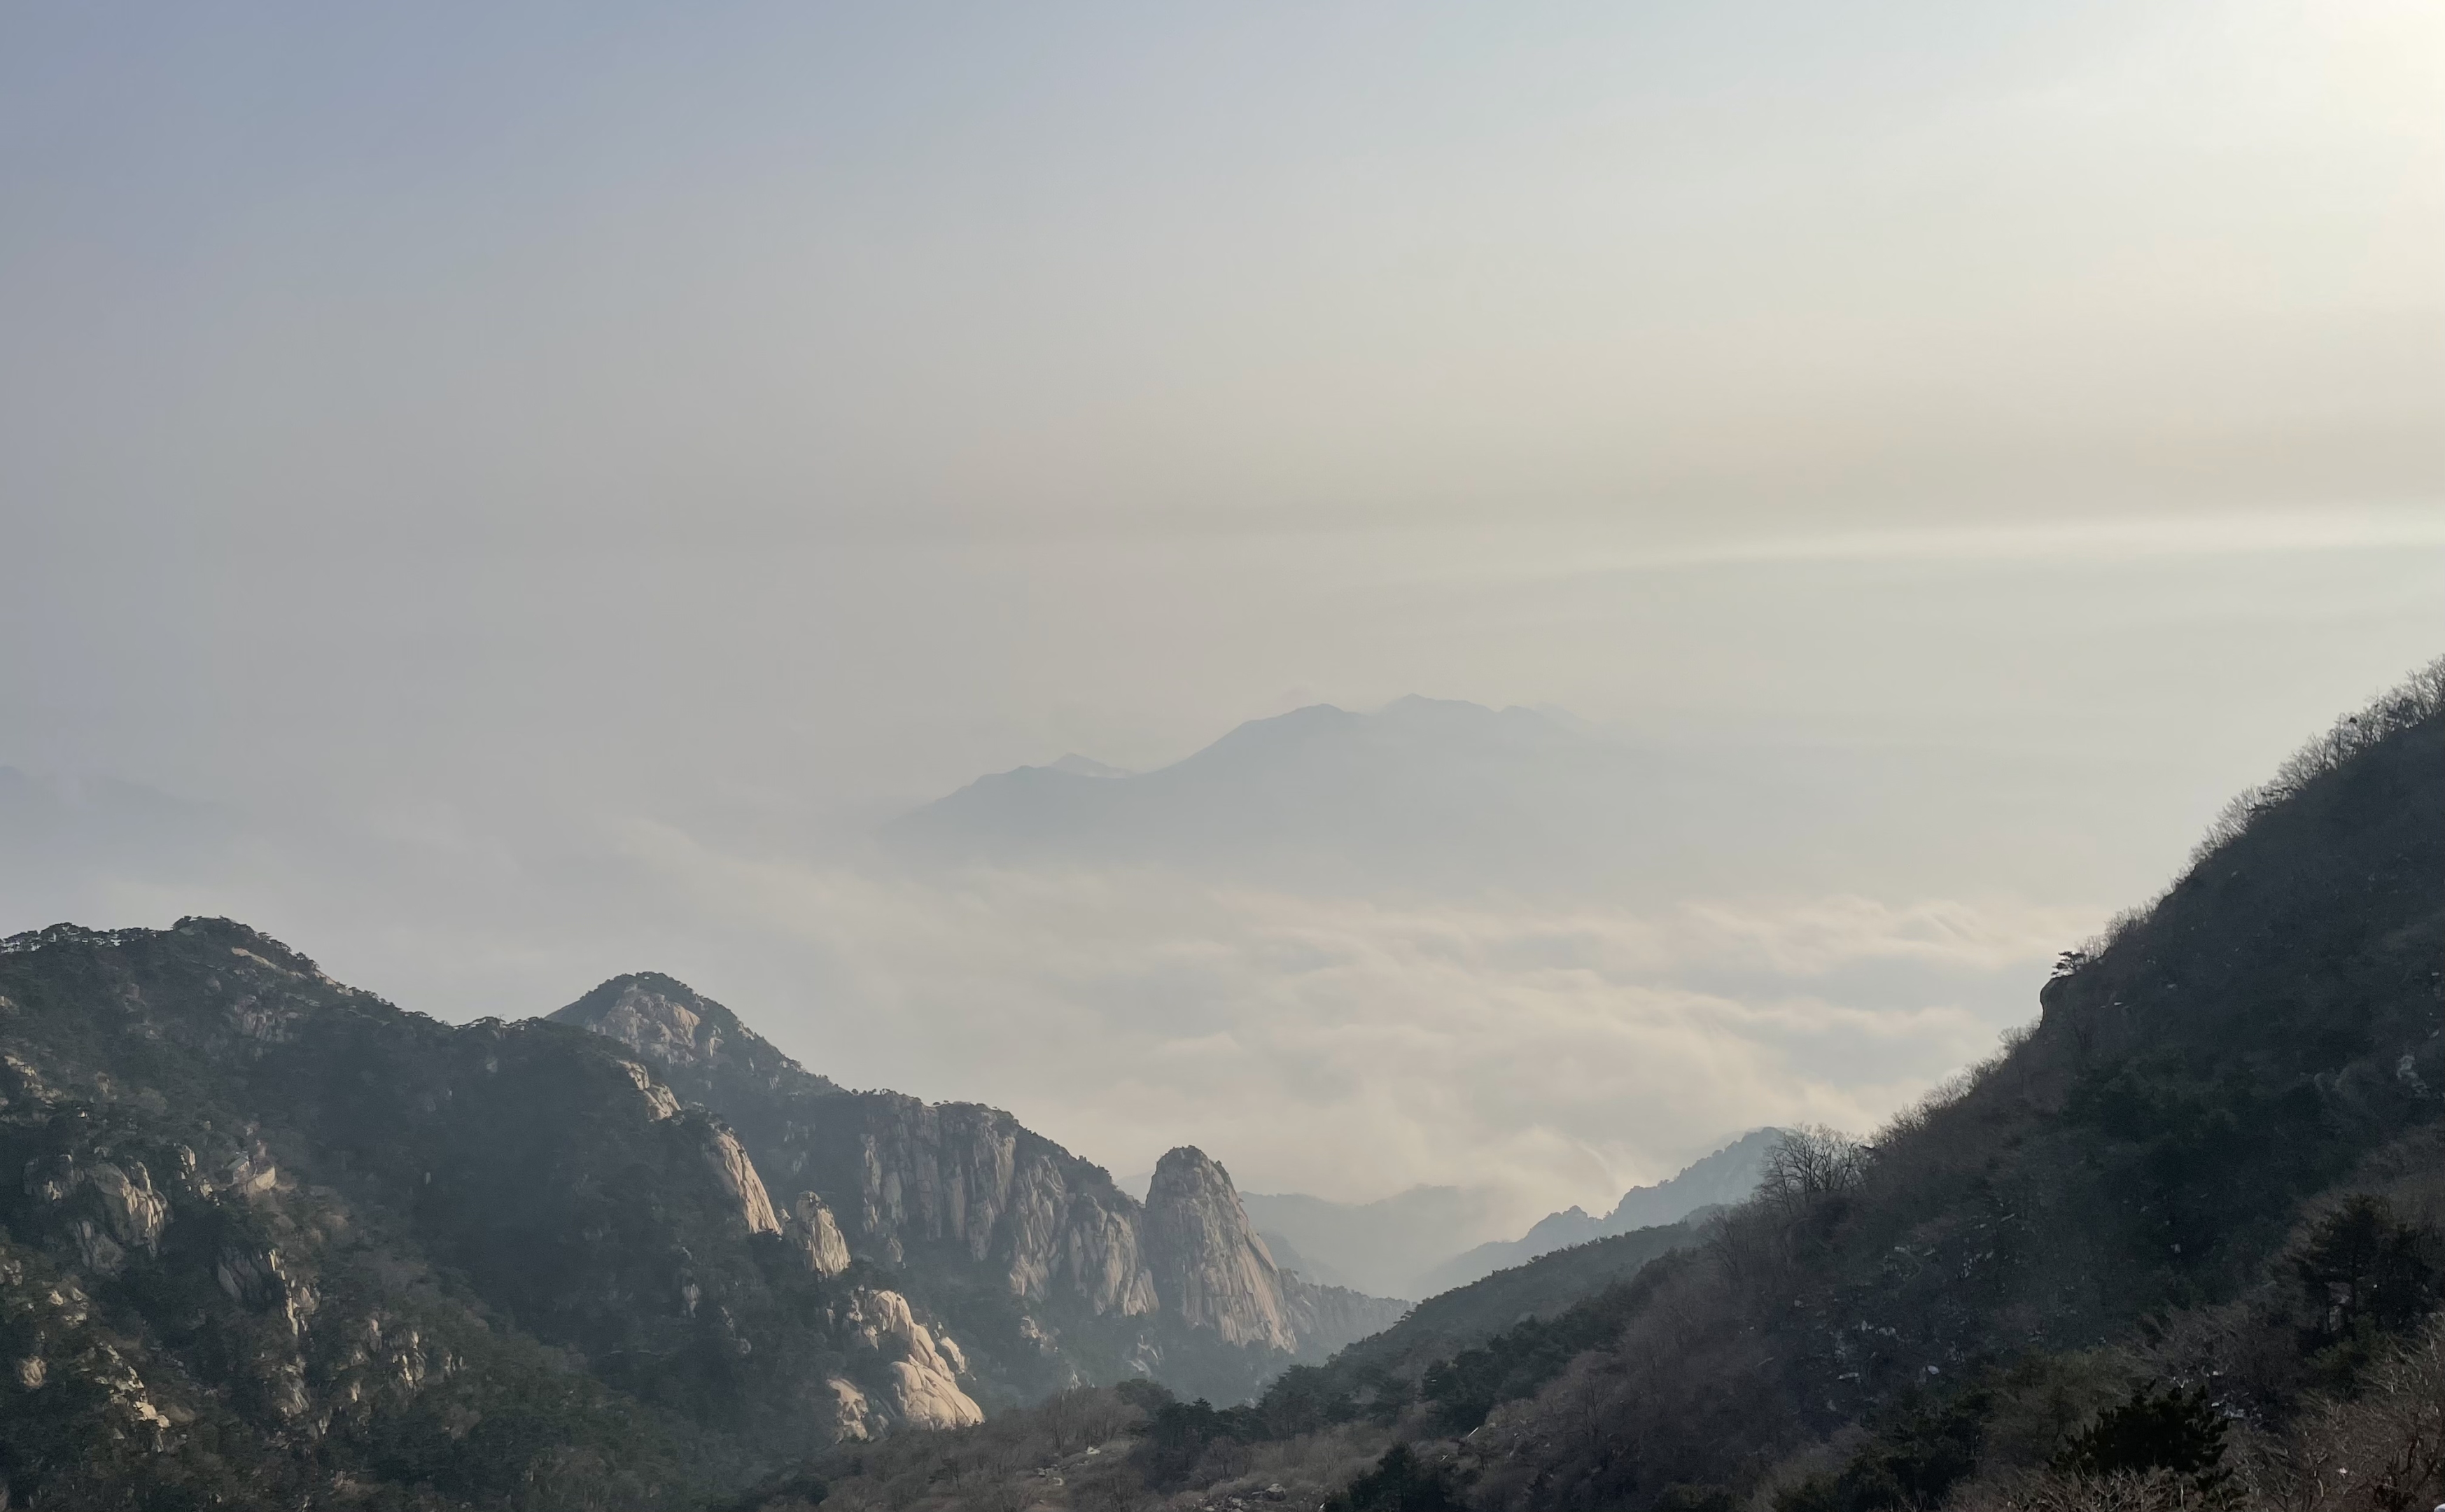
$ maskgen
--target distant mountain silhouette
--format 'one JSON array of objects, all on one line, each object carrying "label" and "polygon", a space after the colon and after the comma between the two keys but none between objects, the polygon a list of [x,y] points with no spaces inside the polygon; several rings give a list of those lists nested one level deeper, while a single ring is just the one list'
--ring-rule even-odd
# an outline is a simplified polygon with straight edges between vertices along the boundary
[{"label": "distant mountain silhouette", "polygon": [[1341,1203],[1306,1194],[1241,1194],[1251,1220],[1266,1234],[1269,1246],[1279,1237],[1304,1260],[1288,1266],[1324,1284],[1346,1286],[1381,1296],[1419,1298],[1431,1295],[1423,1275],[1474,1236],[1507,1230],[1502,1214],[1515,1211],[1499,1192],[1482,1188],[1422,1185],[1367,1204]]},{"label": "distant mountain silhouette", "polygon": [[1546,713],[1409,696],[1370,715],[1321,704],[1242,724],[1195,755],[1158,771],[1130,775],[1078,756],[988,775],[885,827],[884,840],[905,855],[935,861],[1149,863],[1284,883],[1403,881],[1559,885],[1637,862],[1657,831],[1656,764],[1637,752]]},{"label": "distant mountain silhouette", "polygon": [[1764,1127],[1697,1161],[1673,1177],[1653,1185],[1630,1188],[1607,1216],[1596,1217],[1576,1206],[1541,1219],[1521,1240],[1482,1244],[1431,1268],[1412,1282],[1416,1296],[1433,1297],[1558,1249],[1644,1229],[1675,1223],[1708,1208],[1742,1203],[1755,1191],[1764,1160],[1783,1131]]},{"label": "distant mountain silhouette", "polygon": [[882,825],[875,836],[886,851],[914,866],[1156,867],[1199,879],[1312,893],[1564,899],[1667,906],[1699,896],[1910,896],[2006,849],[2031,893],[2084,887],[2097,873],[2097,838],[2048,821],[2048,813],[2080,803],[2091,774],[2034,752],[2012,756],[2014,799],[1998,804],[1995,774],[1950,739],[1798,739],[1764,729],[1703,741],[1670,734],[1669,720],[1635,736],[1591,725],[1557,709],[1504,708],[1411,695],[1371,714],[1322,704],[1241,724],[1192,756],[1159,769],[1131,774],[1076,756],[986,775]]},{"label": "distant mountain silhouette", "polygon": [[1049,764],[1048,770],[1076,776],[1097,779],[1123,778],[1137,775],[1134,772],[1108,764],[1076,753],[1069,753]]}]

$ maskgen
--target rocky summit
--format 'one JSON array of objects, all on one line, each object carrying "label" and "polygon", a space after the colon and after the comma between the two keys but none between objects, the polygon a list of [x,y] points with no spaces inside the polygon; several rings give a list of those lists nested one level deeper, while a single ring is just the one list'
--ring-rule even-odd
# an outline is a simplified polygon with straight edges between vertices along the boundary
[{"label": "rocky summit", "polygon": [[892,1092],[850,1092],[799,1066],[719,1004],[669,977],[646,974],[616,978],[550,1017],[614,1040],[666,1080],[682,1098],[717,1111],[774,1185],[812,1243],[822,1227],[852,1257],[898,1275],[905,1291],[953,1322],[987,1400],[1017,1400],[1070,1386],[1145,1373],[1189,1394],[1243,1399],[1288,1362],[1317,1359],[1396,1320],[1402,1304],[1305,1280],[1278,1267],[1256,1234],[1224,1168],[1192,1148],[1167,1154],[1145,1204],[1123,1192],[1107,1173],[995,1110],[972,1104],[930,1104]]}]

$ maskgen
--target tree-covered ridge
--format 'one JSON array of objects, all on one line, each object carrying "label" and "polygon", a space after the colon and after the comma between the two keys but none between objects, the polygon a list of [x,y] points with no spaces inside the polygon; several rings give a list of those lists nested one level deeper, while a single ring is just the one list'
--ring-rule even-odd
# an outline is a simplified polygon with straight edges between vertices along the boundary
[{"label": "tree-covered ridge", "polygon": [[0,1328],[9,1358],[0,1377],[0,1472],[14,1504],[66,1506],[292,1505],[335,1500],[374,1506],[678,1505],[831,1443],[843,1427],[842,1389],[885,1394],[905,1352],[876,1324],[884,1278],[815,1275],[724,1165],[736,1140],[594,1036],[541,1023],[447,1026],[332,982],[301,955],[226,921],[189,920],[167,931],[45,930],[0,950],[0,1166],[24,1177],[0,1188]]},{"label": "tree-covered ridge", "polygon": [[[2339,1367],[2324,1309],[2297,1282],[2344,1213],[2374,1223],[2355,1196],[2385,1201],[2398,1270],[2435,1242],[2441,1195],[2423,1172],[2441,1111],[2440,966],[2445,955],[2445,667],[2433,667],[2289,766],[2160,901],[2048,984],[2040,1021],[2025,1038],[1816,1179],[1781,1183],[1715,1223],[1702,1262],[1658,1287],[1654,1304],[1471,1451],[1484,1504],[1661,1504],[1676,1485],[1754,1495],[1863,1423],[1908,1440],[1926,1410],[2016,1426],[1977,1434],[1980,1473],[2052,1462],[2040,1403],[2076,1422],[2113,1383],[2152,1373],[2215,1382],[2220,1406],[2262,1434],[2285,1433]],[[1589,1425],[1574,1441],[1555,1428],[1570,1419]],[[1904,1505],[1876,1491],[1853,1505]],[[2365,1297],[2363,1278],[2330,1282]]]}]

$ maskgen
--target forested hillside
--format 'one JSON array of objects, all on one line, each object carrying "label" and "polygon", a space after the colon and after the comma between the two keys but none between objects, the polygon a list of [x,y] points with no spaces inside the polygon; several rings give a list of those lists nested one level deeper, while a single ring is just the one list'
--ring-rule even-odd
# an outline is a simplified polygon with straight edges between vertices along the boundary
[{"label": "forested hillside", "polygon": [[0,1190],[0,1473],[8,1504],[43,1507],[644,1505],[681,1503],[852,1433],[978,1417],[957,1382],[956,1350],[868,1268],[827,1274],[775,1210],[730,1131],[595,1036],[542,1023],[446,1026],[333,982],[305,958],[241,925],[192,919],[170,930],[102,933],[63,926],[0,943],[0,1160],[14,1178]]},{"label": "forested hillside", "polygon": [[[1325,1371],[1295,1372],[1251,1410],[1150,1401],[1113,1409],[1131,1476],[1093,1482],[1114,1504],[1193,1489],[1207,1501],[1257,1495],[1361,1508],[1738,1508],[1848,1512],[1893,1507],[2429,1506],[2445,1494],[2445,1337],[2436,1317],[2445,1273],[2445,662],[2317,741],[2268,786],[2237,800],[2167,894],[2064,958],[2027,1033],[1865,1143],[1809,1129],[1784,1140],[1758,1197],[1576,1305],[1485,1336],[1422,1369],[1372,1369],[1385,1342],[1358,1344]],[[843,1505],[877,1494],[924,1450],[910,1439],[887,1462],[832,1462]]]}]

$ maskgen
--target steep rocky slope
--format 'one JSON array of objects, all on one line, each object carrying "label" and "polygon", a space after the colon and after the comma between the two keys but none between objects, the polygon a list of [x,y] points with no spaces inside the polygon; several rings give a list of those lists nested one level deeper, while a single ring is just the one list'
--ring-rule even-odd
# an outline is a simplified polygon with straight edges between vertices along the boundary
[{"label": "steep rocky slope", "polygon": [[1149,1373],[1188,1393],[1241,1400],[1295,1359],[1317,1359],[1396,1318],[1399,1304],[1306,1282],[1277,1268],[1250,1228],[1226,1172],[1194,1149],[1169,1153],[1146,1205],[1119,1190],[1107,1172],[1027,1129],[1005,1112],[970,1104],[931,1105],[890,1092],[849,1092],[798,1066],[722,1006],[665,976],[618,977],[551,1017],[614,1040],[655,1068],[684,1099],[715,1110],[734,1128],[756,1165],[787,1197],[794,1242],[814,1242],[818,1231],[838,1233],[848,1253],[899,1272],[910,1293],[952,1321],[990,1400],[1021,1400],[1071,1385]]},{"label": "steep rocky slope", "polygon": [[1146,1223],[1148,1257],[1158,1274],[1157,1294],[1173,1314],[1195,1326],[1210,1327],[1228,1341],[1293,1351],[1298,1340],[1283,1279],[1251,1224],[1225,1170],[1196,1148],[1183,1148],[1170,1150],[1160,1161],[1149,1187]]},{"label": "steep rocky slope", "polygon": [[188,920],[167,931],[54,928],[0,944],[0,1472],[10,1503],[58,1506],[544,1503],[659,1505],[848,1436],[976,1421],[959,1345],[874,1274],[826,1266],[790,1238],[755,1165],[734,1133],[604,1038],[543,1023],[443,1025],[335,982],[282,944],[227,921]]}]

